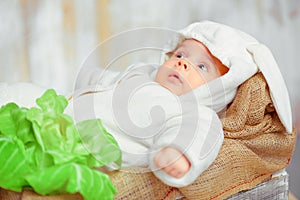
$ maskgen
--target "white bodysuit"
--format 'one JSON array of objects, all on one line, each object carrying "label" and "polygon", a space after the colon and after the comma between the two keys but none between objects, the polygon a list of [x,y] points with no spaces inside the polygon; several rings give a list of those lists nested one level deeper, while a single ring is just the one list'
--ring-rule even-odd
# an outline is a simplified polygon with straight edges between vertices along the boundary
[{"label": "white bodysuit", "polygon": [[[97,92],[90,92],[77,96],[69,105],[66,111],[67,114],[71,114],[76,122],[89,119],[99,118],[108,132],[112,134],[117,141],[122,151],[122,166],[127,167],[136,166],[149,167],[160,180],[169,185],[176,187],[182,187],[192,183],[215,159],[220,149],[223,139],[223,134],[222,125],[215,111],[203,105],[197,95],[192,92],[188,94],[180,96],[175,95],[154,81],[155,75],[157,71],[157,67],[142,64],[129,67],[126,71],[115,78],[115,83],[109,86],[98,86],[91,91],[97,90]],[[166,146],[171,146],[176,148],[182,152],[189,160],[191,164],[190,170],[181,178],[174,178],[154,166],[153,157],[159,150]]]}]

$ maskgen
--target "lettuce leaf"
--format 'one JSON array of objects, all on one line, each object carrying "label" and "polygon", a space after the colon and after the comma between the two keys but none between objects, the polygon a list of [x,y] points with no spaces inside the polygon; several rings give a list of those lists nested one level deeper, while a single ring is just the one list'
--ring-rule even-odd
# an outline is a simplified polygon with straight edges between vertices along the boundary
[{"label": "lettuce leaf", "polygon": [[[57,165],[35,172],[35,174],[26,177],[26,179],[29,183],[38,193],[42,194],[46,194],[69,193],[75,193],[79,191],[87,199],[94,199],[96,200],[105,198],[106,199],[113,199],[113,195],[117,192],[116,191],[109,178],[108,175],[92,169],[84,165],[73,163],[68,163],[70,164]],[[66,176],[67,173],[70,176]],[[47,180],[46,182],[43,180]]]},{"label": "lettuce leaf", "polygon": [[19,192],[22,190],[22,187],[27,185],[27,183],[25,179],[26,174],[34,173],[27,163],[26,157],[22,151],[18,146],[19,145],[10,138],[6,137],[0,137],[0,150],[1,154],[0,165],[1,166],[0,171],[0,186],[4,188],[13,190]]},{"label": "lettuce leaf", "polygon": [[105,129],[99,119],[83,121],[76,125],[71,117],[63,113],[68,103],[65,97],[56,94],[55,90],[49,89],[45,93],[35,101],[39,107],[25,108],[21,108],[13,102],[5,105],[0,108],[0,165],[5,167],[0,167],[0,187],[20,192],[25,187],[30,187],[38,193],[43,194],[75,193],[79,192],[87,200],[100,198],[113,199],[116,190],[110,181],[107,175],[93,168],[105,165],[121,165],[121,151],[116,141]]}]

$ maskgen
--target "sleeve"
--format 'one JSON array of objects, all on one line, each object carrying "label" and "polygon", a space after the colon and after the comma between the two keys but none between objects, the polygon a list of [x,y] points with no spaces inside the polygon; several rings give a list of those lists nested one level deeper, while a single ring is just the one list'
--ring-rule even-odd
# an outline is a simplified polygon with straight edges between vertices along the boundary
[{"label": "sleeve", "polygon": [[118,71],[107,68],[104,68],[93,66],[82,68],[79,72],[76,79],[75,88],[75,92],[74,96],[80,95],[89,91],[93,91],[104,90],[108,89],[121,82],[137,76],[143,76],[150,80],[153,79],[153,75],[156,71],[158,66],[154,66],[142,63],[137,63],[139,64],[134,64],[129,66],[123,71]]},{"label": "sleeve", "polygon": [[[172,117],[167,123],[165,131],[155,140],[155,144],[151,150],[149,159],[150,167],[154,174],[163,182],[168,185],[175,187],[183,187],[192,183],[204,171],[211,165],[216,158],[222,145],[224,137],[221,121],[215,112],[209,108],[202,106],[192,112],[192,110],[188,110],[182,114],[181,120],[176,119],[176,117]],[[178,149],[188,158],[191,164],[190,170],[181,178],[175,178],[166,174],[163,170],[155,168],[153,161],[155,154],[165,146],[170,146]]]},{"label": "sleeve", "polygon": [[76,90],[80,90],[84,88],[88,88],[91,86],[99,85],[106,86],[112,84],[121,72],[94,66],[92,67],[86,67],[81,69],[77,76],[76,80],[76,84],[75,86]]}]

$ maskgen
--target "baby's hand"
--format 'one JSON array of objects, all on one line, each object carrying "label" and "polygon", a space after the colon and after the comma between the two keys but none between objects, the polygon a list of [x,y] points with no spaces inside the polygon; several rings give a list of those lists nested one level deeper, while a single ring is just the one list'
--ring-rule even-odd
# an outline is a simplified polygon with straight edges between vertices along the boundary
[{"label": "baby's hand", "polygon": [[190,168],[190,163],[189,161],[181,152],[174,148],[170,147],[165,147],[155,155],[154,159],[154,163],[157,168],[161,168],[168,174],[176,178],[180,178],[186,174]]}]

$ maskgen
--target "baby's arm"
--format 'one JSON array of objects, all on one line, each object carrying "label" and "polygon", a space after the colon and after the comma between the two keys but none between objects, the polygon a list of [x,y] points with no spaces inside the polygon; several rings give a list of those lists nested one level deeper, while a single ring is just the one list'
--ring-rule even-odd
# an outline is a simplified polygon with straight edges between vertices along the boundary
[{"label": "baby's arm", "polygon": [[162,168],[163,171],[167,173],[167,174],[176,178],[180,178],[186,174],[190,168],[190,163],[183,153],[175,148],[171,147],[165,147],[162,149],[155,155],[154,160],[154,165],[158,168]]},{"label": "baby's arm", "polygon": [[106,86],[110,85],[114,83],[115,79],[120,73],[120,71],[116,71],[109,69],[93,66],[89,67],[82,68],[76,79],[76,82],[75,89],[78,90],[84,89],[89,87],[90,86],[96,86],[94,85],[102,86]]},{"label": "baby's arm", "polygon": [[224,135],[223,134],[222,124],[216,113],[208,107],[200,106],[198,108],[198,120],[194,121],[195,117],[192,112],[185,112],[183,118],[186,118],[186,123],[176,126],[176,121],[172,122],[176,118],[170,118],[169,123],[161,134],[156,139],[155,137],[154,145],[150,153],[150,167],[154,174],[163,182],[168,185],[175,187],[183,187],[190,184],[205,170],[211,165],[217,156],[220,149],[221,148]]}]

